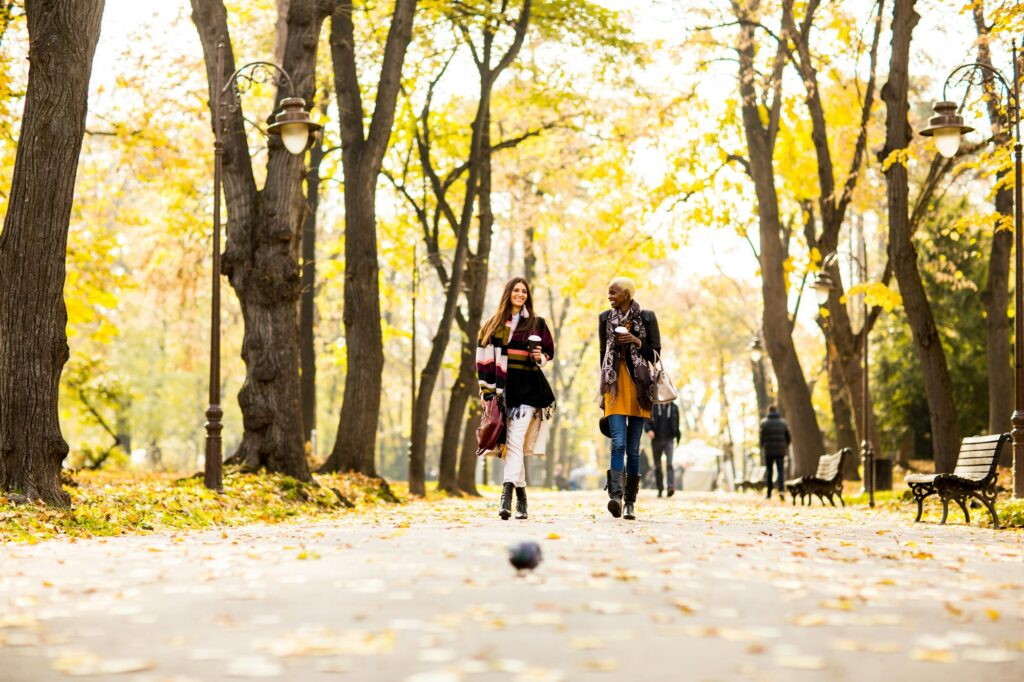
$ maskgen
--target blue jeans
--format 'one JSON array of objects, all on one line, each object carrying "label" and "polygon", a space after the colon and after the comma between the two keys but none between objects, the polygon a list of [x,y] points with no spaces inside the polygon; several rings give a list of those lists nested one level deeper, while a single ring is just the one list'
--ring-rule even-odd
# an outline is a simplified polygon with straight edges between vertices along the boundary
[{"label": "blue jeans", "polygon": [[625,470],[628,475],[639,476],[639,450],[640,442],[646,420],[641,417],[618,415],[609,415],[608,422],[611,438],[611,469],[616,472]]}]

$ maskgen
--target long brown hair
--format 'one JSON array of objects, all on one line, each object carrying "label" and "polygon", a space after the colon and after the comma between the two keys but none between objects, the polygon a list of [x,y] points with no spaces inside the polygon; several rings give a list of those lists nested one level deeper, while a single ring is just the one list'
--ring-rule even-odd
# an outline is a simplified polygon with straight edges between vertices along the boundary
[{"label": "long brown hair", "polygon": [[527,280],[522,277],[514,277],[506,283],[496,312],[481,326],[478,336],[479,343],[485,343],[512,318],[512,310],[511,295],[514,287],[521,282],[527,289],[527,297],[523,307],[529,315],[522,328],[529,332],[535,329],[537,319],[533,309],[532,290]]}]

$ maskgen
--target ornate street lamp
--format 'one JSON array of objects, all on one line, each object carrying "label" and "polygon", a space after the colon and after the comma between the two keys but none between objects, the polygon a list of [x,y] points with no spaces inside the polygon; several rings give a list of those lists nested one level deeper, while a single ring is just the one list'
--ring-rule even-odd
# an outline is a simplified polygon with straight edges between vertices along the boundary
[{"label": "ornate street lamp", "polygon": [[[875,455],[868,431],[870,422],[869,417],[870,404],[869,381],[869,355],[868,310],[867,297],[865,292],[862,296],[863,325],[862,330],[862,390],[861,394],[862,406],[861,432],[862,436],[861,453],[864,470],[864,483],[869,495],[869,507],[874,507],[875,477],[874,467]],[[831,291],[835,288],[834,279],[823,269],[834,266],[838,260],[838,252],[831,252],[822,261],[822,270],[817,274],[813,286],[819,305],[823,306],[827,303]],[[850,253],[851,257],[866,276],[867,270],[867,255],[866,246],[864,244],[860,260]]]},{"label": "ornate street lamp", "polygon": [[[282,82],[288,94],[292,95],[294,90],[291,76],[281,67],[270,62],[258,61],[240,66],[222,86],[219,82],[213,84],[213,118],[215,163],[214,172],[213,225],[213,259],[211,318],[209,405],[206,414],[206,441],[204,481],[207,488],[221,492],[223,488],[222,457],[222,423],[223,411],[220,405],[220,281],[221,277],[220,222],[220,202],[223,147],[222,138],[224,121],[228,112],[235,111],[240,105],[240,96],[251,84],[265,82]],[[302,98],[290,96],[281,100],[275,121],[268,129],[268,134],[280,136],[284,145],[289,152],[296,155],[304,153],[321,125],[311,121]],[[221,42],[218,47],[216,77],[222,75],[225,43]]]},{"label": "ornate street lamp", "polygon": [[958,151],[963,135],[974,129],[964,124],[957,105],[948,99],[947,90],[952,82],[980,85],[991,79],[1001,84],[1007,98],[1007,109],[1013,133],[1014,165],[1014,240],[1015,262],[1014,311],[1014,411],[1010,419],[1013,444],[1013,497],[1024,498],[1024,252],[1024,240],[1022,233],[1022,149],[1020,129],[1019,85],[1020,77],[1017,44],[1012,45],[1012,81],[1008,81],[1001,72],[989,65],[980,63],[969,63],[956,67],[948,76],[944,83],[942,100],[934,105],[935,116],[930,119],[928,127],[919,132],[923,136],[932,137],[940,154],[951,159]]},{"label": "ornate street lamp", "polygon": [[749,347],[751,359],[755,364],[760,364],[763,357],[763,348],[759,334],[753,338],[753,339]]}]

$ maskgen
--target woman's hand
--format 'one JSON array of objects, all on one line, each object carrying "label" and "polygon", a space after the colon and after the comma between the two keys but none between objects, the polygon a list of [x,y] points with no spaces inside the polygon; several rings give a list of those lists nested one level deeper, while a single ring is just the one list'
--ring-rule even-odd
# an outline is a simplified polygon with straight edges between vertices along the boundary
[{"label": "woman's hand", "polygon": [[542,352],[540,347],[534,347],[530,353],[531,357],[537,365],[543,364],[544,361]]},{"label": "woman's hand", "polygon": [[616,343],[623,345],[635,345],[639,347],[643,344],[640,339],[630,333],[626,333],[624,334],[616,334]]}]

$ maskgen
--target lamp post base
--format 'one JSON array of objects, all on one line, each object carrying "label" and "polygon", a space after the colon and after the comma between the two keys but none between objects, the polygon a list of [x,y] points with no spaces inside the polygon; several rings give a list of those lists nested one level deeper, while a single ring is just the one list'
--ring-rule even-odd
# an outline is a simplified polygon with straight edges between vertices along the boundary
[{"label": "lamp post base", "polygon": [[1013,459],[1013,499],[1024,499],[1024,412],[1017,408],[1011,418],[1011,427]]}]

